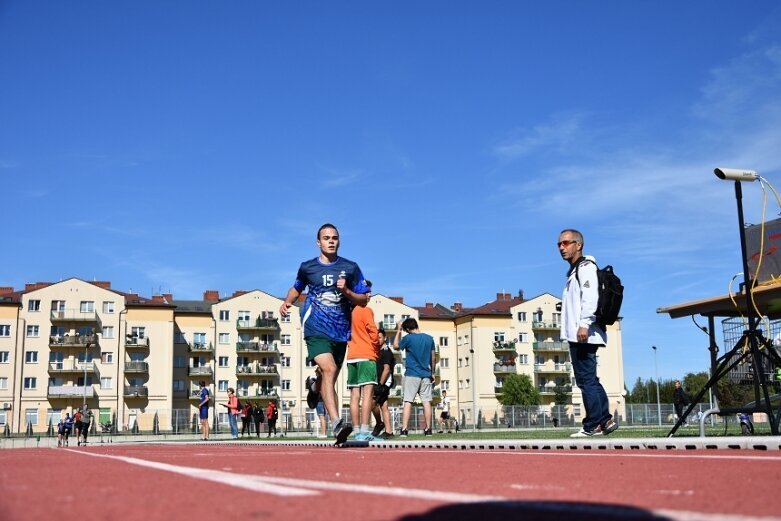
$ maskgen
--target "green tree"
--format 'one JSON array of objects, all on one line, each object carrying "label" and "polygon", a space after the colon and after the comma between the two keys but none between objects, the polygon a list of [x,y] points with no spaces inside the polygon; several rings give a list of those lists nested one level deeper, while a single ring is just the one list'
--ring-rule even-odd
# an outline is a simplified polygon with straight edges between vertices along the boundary
[{"label": "green tree", "polygon": [[[700,391],[703,390],[709,378],[709,374],[704,371],[703,372],[693,373],[688,373],[682,381],[682,386],[689,397],[692,401]],[[702,402],[706,402],[710,399],[706,393],[700,401]]]},{"label": "green tree", "polygon": [[505,377],[502,389],[501,403],[506,406],[515,405],[539,405],[541,401],[539,392],[535,387],[530,377],[527,375],[512,374]]}]

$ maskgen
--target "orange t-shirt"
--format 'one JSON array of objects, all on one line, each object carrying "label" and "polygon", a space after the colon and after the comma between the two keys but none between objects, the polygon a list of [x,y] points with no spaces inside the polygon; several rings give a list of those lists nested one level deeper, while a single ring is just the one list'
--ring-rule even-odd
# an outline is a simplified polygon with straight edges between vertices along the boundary
[{"label": "orange t-shirt", "polygon": [[374,315],[372,309],[367,306],[356,306],[352,312],[351,340],[348,344],[347,360],[370,360],[377,361],[379,354],[379,340],[378,331],[374,321]]}]

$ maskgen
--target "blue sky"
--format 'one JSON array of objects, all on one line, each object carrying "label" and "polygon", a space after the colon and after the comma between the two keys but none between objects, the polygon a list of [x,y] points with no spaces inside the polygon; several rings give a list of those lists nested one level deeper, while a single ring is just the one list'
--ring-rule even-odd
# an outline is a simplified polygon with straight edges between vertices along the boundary
[{"label": "blue sky", "polygon": [[[586,235],[586,250],[602,264],[612,264],[625,283],[624,356],[627,383],[654,376],[653,344],[658,346],[659,377],[672,378],[708,367],[707,337],[688,320],[656,315],[658,307],[726,293],[730,279],[741,270],[734,187],[712,175],[714,166],[753,168],[781,188],[781,16],[777,2],[400,2],[27,2],[0,0],[0,179],[5,223],[0,286],[70,278],[111,280],[115,289],[142,293],[171,292],[179,299],[200,298],[204,290],[261,289],[281,297],[290,286],[300,261],[315,256],[314,231],[327,220],[340,226],[343,256],[356,260],[381,294],[404,297],[408,305],[461,302],[470,308],[492,300],[497,292],[560,293],[566,267],[554,246],[560,229],[575,226]],[[761,188],[755,183],[743,187],[747,222],[762,220]],[[767,219],[777,216],[778,203],[769,201]]]}]

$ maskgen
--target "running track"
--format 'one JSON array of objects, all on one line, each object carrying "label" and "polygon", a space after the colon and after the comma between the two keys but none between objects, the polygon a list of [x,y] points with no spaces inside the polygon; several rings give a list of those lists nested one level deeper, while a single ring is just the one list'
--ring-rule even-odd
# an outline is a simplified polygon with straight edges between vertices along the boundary
[{"label": "running track", "polygon": [[781,521],[781,451],[617,451],[463,450],[430,448],[354,449],[310,445],[217,443],[168,444],[121,444],[63,449],[17,449],[0,451],[0,519],[4,521],[65,519],[138,520],[265,520],[448,520],[553,520],[676,519],[690,521]]}]

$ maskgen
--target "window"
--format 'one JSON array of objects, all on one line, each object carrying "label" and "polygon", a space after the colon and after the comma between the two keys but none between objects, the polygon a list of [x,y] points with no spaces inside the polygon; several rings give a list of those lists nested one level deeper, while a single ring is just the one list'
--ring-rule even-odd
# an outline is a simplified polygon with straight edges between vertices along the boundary
[{"label": "window", "polygon": [[94,332],[93,328],[89,326],[83,326],[78,328],[78,334],[81,336],[91,336],[95,333]]},{"label": "window", "polygon": [[65,327],[63,326],[51,326],[50,332],[50,336],[54,337],[57,339],[64,337],[65,333]]},{"label": "window", "polygon": [[204,333],[193,333],[193,343],[197,345],[205,345],[206,343],[206,334]]},{"label": "window", "polygon": [[518,355],[518,363],[524,365],[528,365],[529,361],[528,356],[527,354],[522,354]]},{"label": "window", "polygon": [[442,380],[441,383],[441,389],[444,391],[449,391],[450,389],[449,380]]},{"label": "window", "polygon": [[441,368],[449,368],[449,358],[441,358],[439,364]]},{"label": "window", "polygon": [[113,352],[102,352],[101,355],[101,362],[104,364],[113,364],[114,359],[113,356]]},{"label": "window", "polygon": [[395,322],[395,315],[391,314],[384,314],[383,321],[383,326],[388,329],[394,329],[396,325]]},{"label": "window", "polygon": [[103,389],[112,389],[113,384],[112,382],[112,378],[110,377],[101,377],[100,380],[100,388]]},{"label": "window", "polygon": [[274,318],[274,312],[272,311],[262,311],[261,313],[261,317],[264,319],[273,320]]},{"label": "window", "polygon": [[440,337],[439,340],[439,346],[442,347],[448,347],[448,337]]},{"label": "window", "polygon": [[184,356],[178,355],[180,356],[174,356],[173,365],[174,368],[183,368],[187,367],[187,358]]},{"label": "window", "polygon": [[497,342],[504,342],[505,340],[505,336],[504,332],[494,332],[494,341]]},{"label": "window", "polygon": [[458,360],[458,367],[462,367],[463,365],[463,360],[464,359],[460,358]]},{"label": "window", "polygon": [[552,314],[553,322],[556,324],[560,324],[561,322],[561,313],[555,312]]},{"label": "window", "polygon": [[25,409],[25,425],[38,425],[38,410],[33,408]]},{"label": "window", "polygon": [[287,380],[282,380],[281,389],[284,390],[289,391],[291,387],[291,380],[289,380],[285,379]]},{"label": "window", "polygon": [[6,424],[7,422],[6,411],[2,410],[0,410],[0,425]]},{"label": "window", "polygon": [[8,337],[10,336],[11,326],[6,324],[0,324],[0,337]]},{"label": "window", "polygon": [[38,337],[39,335],[39,326],[35,325],[28,325],[26,329],[27,335],[25,336],[30,337]]},{"label": "window", "polygon": [[59,422],[62,417],[62,413],[61,409],[47,409],[47,425],[51,425],[56,427],[57,423]]},{"label": "window", "polygon": [[25,363],[38,363],[38,352],[36,351],[29,351],[25,353]]},{"label": "window", "polygon": [[520,332],[518,338],[519,342],[524,343],[528,343],[528,333],[524,332]]},{"label": "window", "polygon": [[95,307],[94,306],[94,301],[81,301],[80,304],[80,312],[83,313],[90,313],[94,312]]},{"label": "window", "polygon": [[29,390],[33,390],[37,388],[37,378],[35,377],[25,377],[24,380],[23,385],[24,389]]},{"label": "window", "polygon": [[35,312],[36,312],[40,311],[40,307],[41,301],[39,300],[29,300],[28,303],[28,311]]},{"label": "window", "polygon": [[284,334],[280,335],[280,341],[281,345],[286,346],[291,345],[291,335],[289,334]]},{"label": "window", "polygon": [[517,313],[517,317],[519,322],[527,322],[527,314],[524,310],[523,312],[519,312]]},{"label": "window", "polygon": [[50,367],[53,369],[63,369],[64,353],[57,351],[51,351],[49,357]]},{"label": "window", "polygon": [[145,338],[145,327],[141,326],[135,326],[131,327],[131,336],[134,337],[138,337],[136,338],[141,339]]},{"label": "window", "polygon": [[289,356],[281,356],[281,362],[280,362],[282,367],[290,367],[291,365],[291,357]]},{"label": "window", "polygon": [[0,377],[0,390],[7,390],[8,388],[8,378],[6,377]]},{"label": "window", "polygon": [[465,382],[465,387],[468,388],[470,387],[470,379],[466,379]]},{"label": "window", "polygon": [[219,313],[219,320],[222,321],[229,321],[230,319],[230,311],[228,310],[220,310]]},{"label": "window", "polygon": [[241,310],[239,311],[238,312],[238,319],[239,321],[248,322],[251,320],[250,315],[250,311],[246,310]]},{"label": "window", "polygon": [[229,367],[229,357],[227,356],[222,356],[218,357],[218,366],[221,367],[225,368]]},{"label": "window", "polygon": [[64,312],[66,308],[66,302],[61,300],[53,300],[51,303],[51,310],[54,312]]},{"label": "window", "polygon": [[469,365],[469,357],[465,357],[465,367],[468,367]]},{"label": "window", "polygon": [[291,321],[291,314],[289,313],[286,315],[281,317],[280,322],[283,323],[290,323]]},{"label": "window", "polygon": [[309,367],[313,367],[317,364],[314,362],[315,361],[308,358],[307,358],[306,362],[306,366]]},{"label": "window", "polygon": [[218,339],[219,343],[222,344],[229,344],[230,342],[230,337],[229,333],[220,333]]},{"label": "window", "polygon": [[108,314],[113,314],[115,311],[115,303],[112,301],[104,301],[102,305],[103,313]]},{"label": "window", "polygon": [[184,333],[180,331],[176,331],[174,337],[174,343],[179,344],[185,344],[187,343],[186,338]]},{"label": "window", "polygon": [[218,390],[224,392],[226,392],[228,388],[228,380],[219,380],[218,383]]},{"label": "window", "polygon": [[112,326],[103,326],[102,331],[102,335],[104,339],[113,339],[114,337],[114,327]]},{"label": "window", "polygon": [[0,363],[4,363],[5,364],[9,363],[9,351],[0,351]]},{"label": "window", "polygon": [[535,364],[538,365],[544,365],[545,363],[545,357],[541,355],[536,355],[535,358]]},{"label": "window", "polygon": [[173,380],[173,390],[174,392],[181,391],[185,391],[185,381],[183,380]]}]

